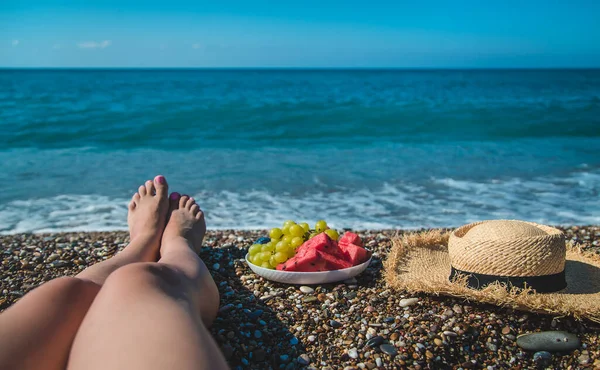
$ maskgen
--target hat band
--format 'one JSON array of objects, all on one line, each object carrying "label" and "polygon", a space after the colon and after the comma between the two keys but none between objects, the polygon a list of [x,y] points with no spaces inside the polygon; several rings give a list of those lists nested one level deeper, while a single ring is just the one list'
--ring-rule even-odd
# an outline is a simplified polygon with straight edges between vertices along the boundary
[{"label": "hat band", "polygon": [[565,277],[565,269],[559,273],[550,275],[532,276],[522,277],[506,276],[490,275],[468,272],[456,269],[452,266],[449,280],[453,281],[456,276],[460,274],[467,276],[467,284],[469,288],[475,289],[479,290],[494,282],[506,283],[511,286],[522,288],[528,287],[533,289],[538,293],[549,293],[558,291],[564,289],[567,285]]}]

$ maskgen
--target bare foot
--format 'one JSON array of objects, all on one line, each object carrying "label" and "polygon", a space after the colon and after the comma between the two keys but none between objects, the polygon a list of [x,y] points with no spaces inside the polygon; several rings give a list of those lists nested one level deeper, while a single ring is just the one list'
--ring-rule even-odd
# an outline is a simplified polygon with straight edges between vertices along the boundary
[{"label": "bare foot", "polygon": [[175,239],[185,239],[186,243],[192,247],[195,253],[199,253],[206,230],[206,226],[203,212],[196,203],[194,199],[186,195],[181,196],[177,193],[172,193],[169,200],[169,219],[162,236],[161,255],[164,253],[164,249],[169,247]]},{"label": "bare foot", "polygon": [[167,196],[168,192],[168,185],[166,179],[160,175],[154,178],[154,181],[149,180],[139,187],[138,191],[133,196],[129,205],[128,222],[131,242],[138,240],[145,242],[146,248],[157,255],[159,250],[161,239],[165,225],[169,204]]}]

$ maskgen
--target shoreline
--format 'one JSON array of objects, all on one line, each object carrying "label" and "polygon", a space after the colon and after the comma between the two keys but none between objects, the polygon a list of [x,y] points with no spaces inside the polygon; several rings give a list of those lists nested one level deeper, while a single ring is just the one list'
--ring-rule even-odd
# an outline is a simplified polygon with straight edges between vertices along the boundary
[{"label": "shoreline", "polygon": [[[269,282],[253,274],[243,261],[246,249],[255,239],[266,234],[264,230],[208,230],[200,255],[213,275],[221,295],[220,313],[211,330],[232,368],[279,368],[290,369],[307,366],[319,369],[332,368],[440,368],[534,368],[533,354],[520,350],[515,343],[516,335],[541,330],[564,330],[578,335],[585,346],[567,355],[553,354],[551,368],[600,368],[600,324],[529,313],[451,298],[422,295],[409,295],[389,289],[382,278],[382,263],[391,245],[391,238],[401,230],[364,230],[358,232],[376,257],[367,270],[352,282],[311,286],[315,292],[303,293],[295,286]],[[34,287],[55,277],[75,274],[89,265],[110,257],[128,243],[128,233],[124,231],[108,232],[86,232],[0,235],[0,252],[2,256],[0,291],[0,310],[4,310]],[[590,253],[600,254],[600,226],[560,226],[566,236]],[[393,357],[365,345],[368,339],[379,335],[399,353]],[[403,308],[398,304],[402,298],[419,298],[416,304]]]}]

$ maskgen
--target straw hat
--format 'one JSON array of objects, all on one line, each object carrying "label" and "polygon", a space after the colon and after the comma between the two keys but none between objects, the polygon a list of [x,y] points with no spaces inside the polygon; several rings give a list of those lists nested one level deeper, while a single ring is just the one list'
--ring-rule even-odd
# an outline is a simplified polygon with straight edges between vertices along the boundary
[{"label": "straw hat", "polygon": [[408,291],[447,295],[529,311],[561,315],[568,315],[600,322],[600,257],[591,255],[586,256],[578,248],[566,243],[562,232],[554,228],[529,222],[510,220],[495,220],[468,224],[448,233],[438,230],[406,234],[394,240],[392,249],[385,264],[385,273],[388,284],[395,288]]}]

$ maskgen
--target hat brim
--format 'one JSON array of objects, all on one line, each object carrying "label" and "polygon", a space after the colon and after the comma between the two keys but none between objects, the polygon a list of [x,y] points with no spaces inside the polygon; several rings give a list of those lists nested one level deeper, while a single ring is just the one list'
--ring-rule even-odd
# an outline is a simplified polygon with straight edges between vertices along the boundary
[{"label": "hat brim", "polygon": [[394,239],[392,248],[384,265],[386,282],[393,288],[410,292],[419,292],[440,295],[445,295],[533,312],[568,316],[600,322],[600,257],[583,254],[578,248],[567,244],[566,263],[566,272],[567,288],[555,293],[537,293],[512,287],[497,283],[489,285],[481,290],[468,289],[466,276],[449,281],[451,268],[448,247],[449,234],[440,230],[432,230],[418,233],[409,233]]}]

